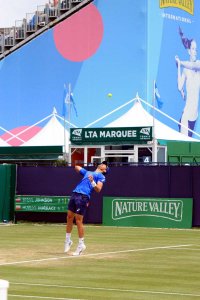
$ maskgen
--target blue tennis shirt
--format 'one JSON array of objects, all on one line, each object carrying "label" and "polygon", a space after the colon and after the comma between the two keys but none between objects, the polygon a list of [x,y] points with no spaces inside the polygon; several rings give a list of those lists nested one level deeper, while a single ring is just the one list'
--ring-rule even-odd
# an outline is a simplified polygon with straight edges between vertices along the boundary
[{"label": "blue tennis shirt", "polygon": [[79,173],[83,176],[83,178],[79,184],[76,187],[73,191],[73,192],[80,193],[86,195],[90,198],[91,193],[93,190],[93,188],[90,181],[88,177],[90,175],[92,175],[95,182],[96,183],[100,182],[105,183],[105,177],[102,173],[98,172],[92,172],[87,170],[83,168],[81,168]]}]

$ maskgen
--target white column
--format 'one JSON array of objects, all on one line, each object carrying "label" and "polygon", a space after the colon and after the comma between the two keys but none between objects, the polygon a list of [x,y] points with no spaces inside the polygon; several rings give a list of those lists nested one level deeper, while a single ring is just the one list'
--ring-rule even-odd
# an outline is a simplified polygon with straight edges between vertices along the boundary
[{"label": "white column", "polygon": [[157,163],[157,150],[158,152],[157,142],[156,138],[153,137],[152,152],[152,163]]},{"label": "white column", "polygon": [[5,280],[0,280],[0,299],[3,300],[7,300],[7,290],[9,286],[9,282]]},{"label": "white column", "polygon": [[88,150],[87,146],[84,146],[84,166],[87,166],[88,162],[88,158],[87,160],[88,156]]},{"label": "white column", "polygon": [[153,138],[152,153],[152,161],[153,163],[157,163],[157,140],[155,136],[155,99],[156,101],[155,96],[155,88],[156,84],[154,79],[153,88],[153,125],[152,132],[153,130],[152,134]]}]

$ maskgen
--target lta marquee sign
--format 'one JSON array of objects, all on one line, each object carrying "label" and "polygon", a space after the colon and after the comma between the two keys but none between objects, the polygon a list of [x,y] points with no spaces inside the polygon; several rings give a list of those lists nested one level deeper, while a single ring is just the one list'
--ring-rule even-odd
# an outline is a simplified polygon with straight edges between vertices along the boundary
[{"label": "lta marquee sign", "polygon": [[130,127],[108,128],[82,128],[70,129],[70,139],[72,144],[86,145],[93,144],[105,144],[112,143],[114,144],[125,143],[144,142],[151,141],[152,139],[152,127],[147,126],[149,127]]},{"label": "lta marquee sign", "polygon": [[153,227],[184,228],[192,228],[192,199],[190,198],[134,198],[119,198],[105,197],[103,203],[103,225],[120,226]]}]

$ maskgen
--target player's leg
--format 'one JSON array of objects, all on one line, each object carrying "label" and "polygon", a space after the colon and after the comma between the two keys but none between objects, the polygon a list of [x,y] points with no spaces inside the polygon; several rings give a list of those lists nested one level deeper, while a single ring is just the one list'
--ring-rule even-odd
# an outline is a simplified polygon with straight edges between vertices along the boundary
[{"label": "player's leg", "polygon": [[73,243],[71,239],[71,234],[73,227],[73,223],[75,214],[76,206],[75,201],[75,197],[74,192],[70,198],[70,200],[68,206],[67,218],[66,229],[66,237],[64,245],[64,252],[68,252],[70,249]]},{"label": "player's leg", "polygon": [[86,248],[84,241],[84,228],[83,221],[84,215],[88,206],[89,202],[89,198],[85,195],[81,195],[79,196],[81,197],[77,198],[76,205],[76,211],[75,218],[78,232],[79,240],[78,246],[76,250],[76,251],[72,254],[76,256],[82,254],[82,253]]},{"label": "player's leg", "polygon": [[70,233],[69,234],[72,232],[73,226],[73,222],[75,215],[75,213],[70,210],[68,210],[67,215],[67,220],[66,229],[66,233]]},{"label": "player's leg", "polygon": [[76,250],[73,254],[75,256],[81,255],[86,248],[84,241],[84,230],[83,219],[83,215],[76,214],[75,216],[76,222],[78,233],[79,238],[79,242]]},{"label": "player's leg", "polygon": [[84,237],[84,230],[83,219],[83,215],[76,214],[75,216],[76,222],[78,233],[79,239],[83,239]]},{"label": "player's leg", "polygon": [[72,211],[68,210],[67,216],[66,233],[66,237],[64,247],[64,252],[68,252],[70,249],[73,243],[71,239],[71,234],[73,227],[73,222],[75,214]]}]

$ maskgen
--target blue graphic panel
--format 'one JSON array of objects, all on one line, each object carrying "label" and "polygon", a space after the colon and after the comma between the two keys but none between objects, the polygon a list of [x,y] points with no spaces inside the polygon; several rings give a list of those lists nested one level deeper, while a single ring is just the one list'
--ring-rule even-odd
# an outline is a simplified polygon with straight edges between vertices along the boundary
[{"label": "blue graphic panel", "polygon": [[[146,1],[128,0],[123,1],[119,0],[99,0],[92,3],[67,19],[57,25],[6,57],[1,61],[0,70],[0,97],[1,101],[0,120],[0,126],[8,130],[23,126],[29,126],[50,115],[55,107],[59,115],[62,115],[64,84],[70,84],[78,115],[72,110],[70,114],[70,121],[78,127],[84,127],[94,122],[96,127],[104,126],[131,107],[127,107],[98,122],[95,121],[135,97],[137,91],[142,98],[146,98],[146,53],[147,49],[146,38],[147,23],[146,12]],[[76,26],[80,20],[82,27],[72,33],[70,26]],[[84,31],[86,19],[90,19],[89,29]],[[85,40],[87,40],[88,49],[83,48]],[[99,22],[95,33],[93,28]],[[96,50],[91,50],[97,43]]]},{"label": "blue graphic panel", "polygon": [[[158,88],[160,97],[163,103],[162,109],[163,115],[157,112],[156,116],[164,123],[176,130],[181,132],[185,135],[200,138],[200,125],[198,117],[199,106],[200,76],[198,65],[198,55],[197,51],[200,40],[198,30],[200,23],[199,17],[200,5],[198,0],[193,1],[177,1],[173,7],[166,1],[160,1],[160,6],[155,7],[155,3],[149,3],[149,22],[148,26],[149,30],[148,57],[148,66],[150,71],[148,73],[148,99],[155,100],[152,94],[153,80],[155,80]],[[177,55],[181,62],[179,65],[175,59]],[[184,65],[184,61],[190,61],[190,65]],[[164,8],[161,4],[166,4]],[[193,60],[193,70],[191,63]],[[188,132],[188,128],[192,130]],[[197,132],[197,136],[193,131]]]},{"label": "blue graphic panel", "polygon": [[[200,4],[197,0],[194,1],[194,13],[190,13],[189,8],[185,10],[181,7],[162,6],[169,1],[123,0],[96,0],[76,13],[55,26],[3,59],[0,63],[0,94],[1,104],[0,117],[1,137],[5,132],[35,124],[50,115],[55,107],[58,115],[62,116],[64,99],[67,107],[67,95],[63,100],[64,86],[70,85],[76,111],[72,108],[65,118],[70,118],[70,122],[79,127],[103,127],[121,116],[130,109],[133,104],[125,105],[138,94],[141,98],[160,109],[161,113],[156,112],[156,118],[179,132],[178,121],[183,124],[182,133],[187,127],[200,134],[200,122],[198,116],[200,73],[197,49],[200,42],[198,33]],[[40,127],[44,127],[45,123],[39,123]],[[184,63],[192,60],[193,64]],[[193,3],[193,1],[187,1],[182,3]],[[180,60],[174,60],[177,55]],[[193,51],[189,48],[192,43]],[[184,134],[189,135],[187,129]],[[116,110],[123,105],[122,109]],[[155,97],[155,87],[157,92]],[[152,110],[148,108],[151,114]]]}]

